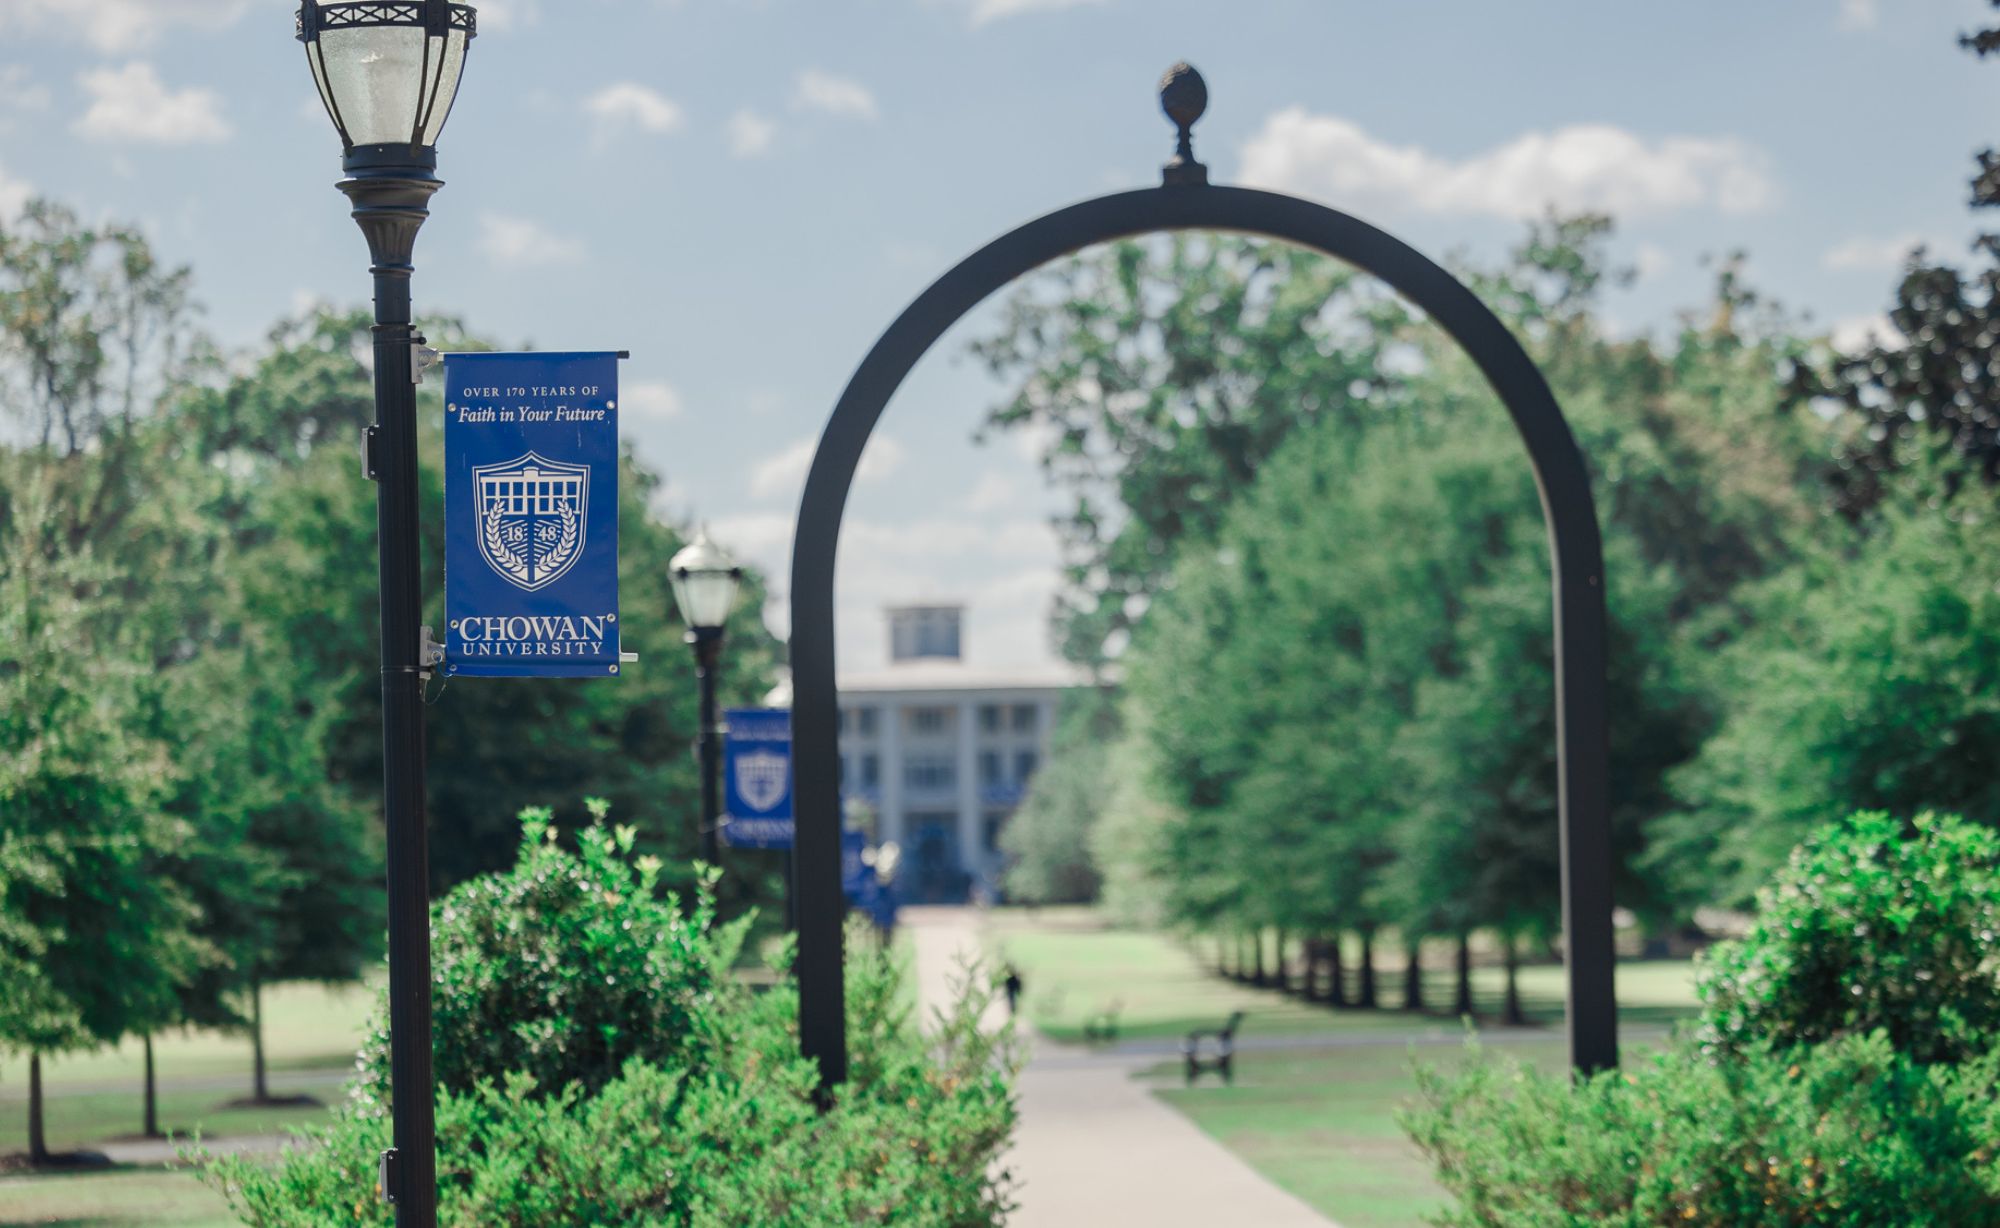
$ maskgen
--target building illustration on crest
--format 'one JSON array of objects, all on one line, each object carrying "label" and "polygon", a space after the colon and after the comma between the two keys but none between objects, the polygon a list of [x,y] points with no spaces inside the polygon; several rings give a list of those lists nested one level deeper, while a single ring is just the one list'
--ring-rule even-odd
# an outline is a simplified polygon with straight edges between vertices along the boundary
[{"label": "building illustration on crest", "polygon": [[587,538],[590,466],[551,461],[532,451],[507,462],[474,468],[473,492],[480,554],[499,576],[524,591],[534,592],[562,578],[582,555]]}]

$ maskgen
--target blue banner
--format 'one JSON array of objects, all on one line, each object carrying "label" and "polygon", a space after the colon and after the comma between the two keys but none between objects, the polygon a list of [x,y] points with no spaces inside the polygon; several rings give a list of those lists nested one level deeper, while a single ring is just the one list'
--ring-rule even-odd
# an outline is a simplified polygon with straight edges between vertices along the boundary
[{"label": "blue banner", "polygon": [[607,677],[620,673],[618,562],[618,358],[612,353],[466,353],[446,358],[446,675],[489,677]]},{"label": "blue banner", "polygon": [[842,859],[841,864],[843,889],[851,903],[859,904],[863,894],[876,879],[876,869],[864,860],[867,843],[866,834],[858,829],[844,827],[842,835]]},{"label": "blue banner", "polygon": [[725,807],[723,838],[732,848],[791,849],[794,840],[792,750],[790,712],[779,709],[731,709],[725,715],[724,793]]}]

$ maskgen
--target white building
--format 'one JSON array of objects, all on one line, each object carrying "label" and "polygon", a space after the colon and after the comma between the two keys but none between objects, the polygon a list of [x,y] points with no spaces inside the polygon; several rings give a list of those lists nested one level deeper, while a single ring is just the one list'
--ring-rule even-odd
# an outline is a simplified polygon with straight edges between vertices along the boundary
[{"label": "white building", "polygon": [[965,663],[962,606],[924,605],[889,610],[891,665],[883,671],[840,675],[840,733],[844,799],[863,801],[874,814],[874,838],[898,843],[902,854],[897,875],[898,894],[906,904],[965,901],[976,884],[996,884],[1003,864],[999,835],[1047,756],[1063,691],[1085,683],[1081,672],[1065,668],[982,670]]}]

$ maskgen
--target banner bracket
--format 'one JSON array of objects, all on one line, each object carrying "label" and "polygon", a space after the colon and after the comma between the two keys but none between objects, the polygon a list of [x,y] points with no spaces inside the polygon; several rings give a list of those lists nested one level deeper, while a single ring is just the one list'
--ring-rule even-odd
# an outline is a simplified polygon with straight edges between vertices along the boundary
[{"label": "banner bracket", "polygon": [[442,352],[425,344],[421,336],[412,341],[411,371],[413,384],[422,385],[427,371],[443,362],[444,356]]},{"label": "banner bracket", "polygon": [[425,625],[420,628],[420,640],[418,648],[419,665],[426,675],[437,667],[445,662],[446,654],[445,647],[434,639],[432,627]]}]

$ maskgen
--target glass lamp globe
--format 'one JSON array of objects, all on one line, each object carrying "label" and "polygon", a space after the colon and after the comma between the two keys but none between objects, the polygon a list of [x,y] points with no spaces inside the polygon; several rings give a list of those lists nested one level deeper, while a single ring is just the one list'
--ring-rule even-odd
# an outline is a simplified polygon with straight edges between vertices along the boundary
[{"label": "glass lamp globe", "polygon": [[477,35],[474,5],[443,0],[303,0],[297,14],[297,38],[304,44],[321,100],[349,152],[359,147],[404,145],[416,150],[435,147],[458,90],[469,43]]},{"label": "glass lamp globe", "polygon": [[742,570],[730,556],[712,541],[705,527],[698,532],[693,542],[674,556],[669,565],[673,590],[685,623],[694,630],[711,631],[723,627],[735,605],[742,576]]}]

